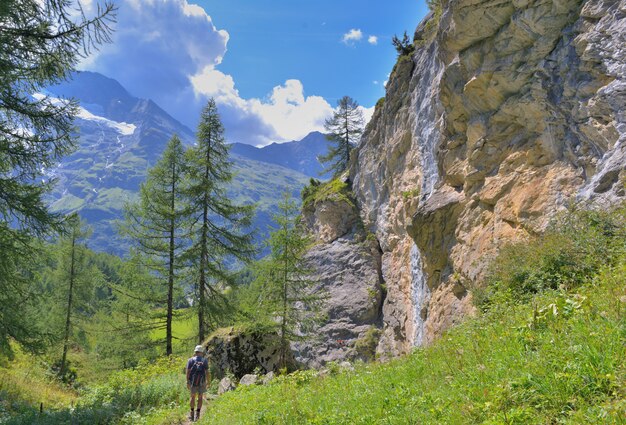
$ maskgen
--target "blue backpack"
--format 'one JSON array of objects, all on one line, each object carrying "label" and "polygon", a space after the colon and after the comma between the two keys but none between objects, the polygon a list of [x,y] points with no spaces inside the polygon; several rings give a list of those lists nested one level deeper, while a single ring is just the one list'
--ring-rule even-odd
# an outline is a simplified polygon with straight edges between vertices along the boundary
[{"label": "blue backpack", "polygon": [[193,362],[190,368],[189,381],[194,387],[203,385],[206,377],[206,360],[201,357],[194,357]]}]

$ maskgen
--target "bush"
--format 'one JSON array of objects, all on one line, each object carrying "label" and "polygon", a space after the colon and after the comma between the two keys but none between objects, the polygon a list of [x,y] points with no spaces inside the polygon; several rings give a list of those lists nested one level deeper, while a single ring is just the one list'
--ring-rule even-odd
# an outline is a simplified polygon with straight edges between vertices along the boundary
[{"label": "bush", "polygon": [[301,192],[301,195],[302,201],[306,201],[309,198],[313,197],[319,188],[321,184],[322,183],[318,180],[314,178],[310,178],[310,180],[309,184],[304,187]]},{"label": "bush", "polygon": [[532,295],[548,290],[576,288],[589,281],[602,267],[613,265],[616,259],[626,252],[626,206],[623,205],[611,211],[588,210],[572,209],[557,216],[544,235],[527,242],[509,245],[504,247],[492,265],[486,280],[486,289],[477,291],[475,299],[480,307],[487,308],[494,300],[505,298],[519,302],[527,301]]},{"label": "bush", "polygon": [[380,329],[374,326],[371,326],[364,335],[355,342],[355,349],[357,353],[360,358],[366,361],[370,361],[375,360],[376,356],[376,349],[378,345],[382,332]]}]

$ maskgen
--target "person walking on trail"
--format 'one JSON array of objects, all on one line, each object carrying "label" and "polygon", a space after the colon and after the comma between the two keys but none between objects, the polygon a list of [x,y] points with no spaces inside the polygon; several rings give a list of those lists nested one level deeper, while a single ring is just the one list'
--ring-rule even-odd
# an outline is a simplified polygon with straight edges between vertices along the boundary
[{"label": "person walking on trail", "polygon": [[[191,391],[190,406],[190,421],[198,421],[203,402],[203,396],[207,389],[207,384],[209,381],[209,367],[208,360],[202,356],[204,356],[204,348],[201,344],[195,347],[195,355],[188,360],[186,369],[187,387]],[[196,396],[198,396],[197,405],[196,404]],[[196,409],[194,417],[194,408]]]}]

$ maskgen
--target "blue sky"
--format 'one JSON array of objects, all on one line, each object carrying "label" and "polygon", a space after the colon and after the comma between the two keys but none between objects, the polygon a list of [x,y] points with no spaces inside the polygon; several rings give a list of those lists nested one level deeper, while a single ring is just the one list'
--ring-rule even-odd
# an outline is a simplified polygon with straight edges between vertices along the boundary
[{"label": "blue sky", "polygon": [[98,71],[119,81],[134,95],[152,99],[177,118],[194,129],[201,108],[209,97],[214,97],[218,103],[229,141],[259,145],[303,138],[309,131],[322,129],[324,119],[331,114],[338,98],[348,94],[366,108],[371,108],[384,93],[384,83],[397,57],[390,38],[406,30],[411,35],[427,11],[424,0],[395,0],[388,2],[377,0],[136,0],[116,0],[119,9],[114,41],[82,64],[82,68]]},{"label": "blue sky", "polygon": [[[352,96],[365,106],[372,106],[384,93],[383,82],[394,64],[396,55],[391,43],[391,37],[406,30],[411,34],[426,10],[424,2],[419,0],[368,1],[358,0],[279,0],[265,1],[243,0],[202,0],[194,1],[208,12],[217,26],[229,31],[228,51],[219,69],[233,76],[241,95],[245,97],[262,97],[269,93],[274,86],[289,79],[297,79],[302,82],[307,93],[320,95],[333,104],[344,95]],[[348,45],[342,42],[342,37],[352,29],[360,30],[363,38]],[[377,45],[372,45],[366,40],[372,35],[377,37]]]}]

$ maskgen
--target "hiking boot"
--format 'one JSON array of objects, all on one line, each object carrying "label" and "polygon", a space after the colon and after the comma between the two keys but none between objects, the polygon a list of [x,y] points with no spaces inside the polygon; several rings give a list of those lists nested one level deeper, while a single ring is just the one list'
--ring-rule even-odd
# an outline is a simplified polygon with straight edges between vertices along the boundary
[{"label": "hiking boot", "polygon": [[191,410],[189,416],[189,420],[193,422],[195,420],[194,415],[194,410]]},{"label": "hiking boot", "polygon": [[200,416],[200,410],[198,410],[200,409],[196,410],[196,414],[195,421],[198,421]]}]

